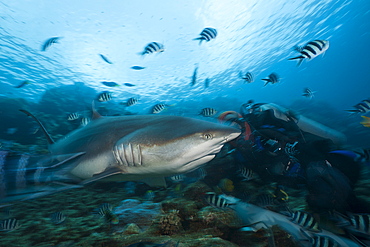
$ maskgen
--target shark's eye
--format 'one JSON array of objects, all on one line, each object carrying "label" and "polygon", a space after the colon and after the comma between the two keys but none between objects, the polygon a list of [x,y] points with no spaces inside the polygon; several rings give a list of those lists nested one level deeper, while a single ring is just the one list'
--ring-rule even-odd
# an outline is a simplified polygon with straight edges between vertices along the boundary
[{"label": "shark's eye", "polygon": [[205,140],[209,140],[213,139],[213,135],[209,133],[205,133],[203,136],[204,141]]}]

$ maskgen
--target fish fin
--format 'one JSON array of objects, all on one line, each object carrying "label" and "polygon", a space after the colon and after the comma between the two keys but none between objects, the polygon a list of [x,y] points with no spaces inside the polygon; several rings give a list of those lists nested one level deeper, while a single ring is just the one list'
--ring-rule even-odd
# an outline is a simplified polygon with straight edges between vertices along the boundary
[{"label": "fish fin", "polygon": [[50,135],[47,131],[45,127],[43,125],[34,115],[27,111],[22,109],[18,110],[24,113],[28,116],[32,117],[38,124],[41,128],[43,132],[46,137],[47,140],[50,145],[54,144],[54,140],[52,139]]},{"label": "fish fin", "polygon": [[265,86],[271,81],[268,79],[260,79],[266,81],[264,85]]},{"label": "fish fin", "polygon": [[83,185],[99,180],[101,180],[108,177],[119,174],[122,174],[123,172],[122,170],[117,167],[110,167],[112,168],[108,168],[102,172],[98,174],[94,175],[89,179],[87,179],[81,182],[80,184]]},{"label": "fish fin", "polygon": [[298,64],[297,62],[297,66],[300,66],[304,59],[304,57],[303,56],[300,56],[296,57],[287,59],[290,60],[294,60],[299,59]]},{"label": "fish fin", "polygon": [[148,185],[152,187],[167,187],[166,182],[164,178],[165,177],[153,177],[149,178],[141,179],[140,181],[147,184]]},{"label": "fish fin", "polygon": [[101,114],[99,114],[95,108],[95,102],[93,99],[92,104],[92,120],[94,120],[102,117]]}]

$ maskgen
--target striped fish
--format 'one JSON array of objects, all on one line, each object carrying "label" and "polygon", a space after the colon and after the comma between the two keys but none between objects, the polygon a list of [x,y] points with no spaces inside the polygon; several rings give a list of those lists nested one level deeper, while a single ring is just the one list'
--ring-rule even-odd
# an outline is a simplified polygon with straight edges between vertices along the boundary
[{"label": "striped fish", "polygon": [[161,103],[157,104],[152,107],[152,112],[153,114],[157,114],[163,111],[163,109],[164,111],[167,105],[168,107],[168,105]]},{"label": "striped fish", "polygon": [[108,222],[112,224],[117,224],[119,223],[119,219],[118,218],[113,212],[113,208],[111,204],[107,203],[103,203],[100,207],[94,210],[93,213],[94,214],[100,216],[100,217],[105,219]]},{"label": "striped fish", "polygon": [[242,72],[240,72],[240,76],[242,80],[243,79],[246,83],[250,83],[254,82],[254,76],[251,72],[247,72],[243,77]]},{"label": "striped fish", "polygon": [[204,116],[205,117],[210,117],[214,116],[217,112],[217,110],[213,108],[203,108],[200,113],[200,115]]},{"label": "striped fish", "polygon": [[106,102],[112,100],[112,93],[107,91],[105,91],[101,93],[97,96],[97,100],[100,102]]},{"label": "striped fish", "polygon": [[308,43],[303,47],[296,47],[295,50],[301,53],[301,55],[296,57],[290,58],[287,60],[297,60],[298,58],[298,66],[301,64],[304,59],[308,59],[310,60],[324,53],[329,47],[329,41],[325,40],[315,40]]},{"label": "striped fish", "polygon": [[73,121],[79,119],[81,115],[78,113],[72,113],[68,115],[67,120],[69,121]]},{"label": "striped fish", "polygon": [[128,106],[126,107],[132,106],[138,103],[138,98],[132,97],[130,98],[125,102],[120,103],[121,105]]},{"label": "striped fish", "polygon": [[303,91],[302,96],[306,97],[307,98],[312,99],[314,96],[315,91],[313,91],[309,88],[305,88]]},{"label": "striped fish", "polygon": [[57,211],[59,212],[55,212],[50,215],[50,219],[52,223],[57,225],[62,223],[66,220],[66,216],[61,212]]},{"label": "striped fish", "polygon": [[370,235],[370,215],[368,214],[348,214],[348,218],[350,225],[346,227],[344,227],[352,231],[363,233],[367,235]]},{"label": "striped fish", "polygon": [[213,206],[221,208],[225,208],[229,207],[229,206],[234,204],[235,203],[230,203],[229,201],[213,192],[208,192],[205,194],[205,198],[206,202]]},{"label": "striped fish", "polygon": [[362,101],[354,106],[352,106],[356,109],[346,110],[347,111],[348,111],[352,113],[360,113],[364,114],[365,113],[370,112],[370,99],[366,99]]},{"label": "striped fish", "polygon": [[44,42],[44,43],[41,50],[44,51],[45,51],[53,44],[58,43],[58,42],[60,38],[61,37],[54,37],[50,38]]},{"label": "striped fish", "polygon": [[313,216],[305,212],[301,211],[296,211],[292,213],[291,220],[292,222],[297,224],[310,231],[317,232],[321,232],[321,230],[317,222],[313,217]]},{"label": "striped fish", "polygon": [[144,55],[152,53],[155,53],[164,52],[164,48],[163,44],[161,44],[156,42],[152,42],[148,44],[147,44],[144,49],[144,51],[140,53],[140,55]]},{"label": "striped fish", "polygon": [[243,167],[238,171],[240,175],[244,178],[243,181],[249,181],[255,178],[255,174],[254,171],[245,167]]},{"label": "striped fish", "polygon": [[84,117],[81,119],[81,126],[84,127],[85,126],[91,121],[90,118]]},{"label": "striped fish", "polygon": [[303,234],[304,235],[308,238],[311,247],[341,247],[341,245],[339,245],[339,243],[332,238],[327,236],[311,233],[311,235],[310,235],[305,231],[302,229],[300,229]]},{"label": "striped fish", "polygon": [[275,199],[272,195],[268,194],[261,194],[256,197],[256,205],[261,206],[259,207],[265,208],[271,206],[276,206],[277,204],[276,200]]},{"label": "striped fish", "polygon": [[204,41],[210,42],[209,41],[216,38],[217,34],[217,30],[213,28],[209,27],[208,27],[204,29],[203,29],[201,33],[200,32],[200,37],[194,39],[192,40],[197,40],[201,41],[198,43],[201,44],[203,40]]},{"label": "striped fish", "polygon": [[13,218],[14,219],[7,219],[0,222],[0,231],[9,232],[17,229],[21,227],[21,226],[18,220]]},{"label": "striped fish", "polygon": [[263,79],[262,80],[266,81],[264,85],[265,86],[269,83],[274,84],[279,82],[279,77],[276,73],[272,73],[267,77],[269,78]]},{"label": "striped fish", "polygon": [[181,174],[177,175],[175,175],[170,177],[171,181],[175,182],[173,183],[178,183],[184,181],[185,177],[185,175]]}]

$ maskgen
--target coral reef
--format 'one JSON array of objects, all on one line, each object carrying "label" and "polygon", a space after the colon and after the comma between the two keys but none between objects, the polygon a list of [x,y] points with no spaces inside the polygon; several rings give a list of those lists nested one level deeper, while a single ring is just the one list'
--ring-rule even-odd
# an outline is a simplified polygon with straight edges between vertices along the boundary
[{"label": "coral reef", "polygon": [[161,234],[168,235],[172,235],[179,232],[181,229],[181,219],[178,214],[179,214],[179,210],[172,210],[167,213],[163,213],[159,218],[158,220],[158,224],[160,229]]}]

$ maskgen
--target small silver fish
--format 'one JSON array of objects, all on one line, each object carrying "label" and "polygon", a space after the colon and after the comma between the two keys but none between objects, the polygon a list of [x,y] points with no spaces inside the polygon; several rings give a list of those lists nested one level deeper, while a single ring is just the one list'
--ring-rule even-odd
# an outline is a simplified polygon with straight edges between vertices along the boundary
[{"label": "small silver fish", "polygon": [[157,53],[164,52],[164,48],[163,44],[161,44],[156,42],[152,42],[148,44],[147,44],[144,49],[144,51],[139,54],[144,55],[152,53]]},{"label": "small silver fish", "polygon": [[208,27],[204,29],[203,29],[201,33],[200,32],[200,37],[194,39],[192,40],[197,40],[201,41],[198,43],[201,44],[203,40],[204,41],[210,42],[209,41],[216,38],[217,34],[217,30],[213,28],[209,27]]}]

